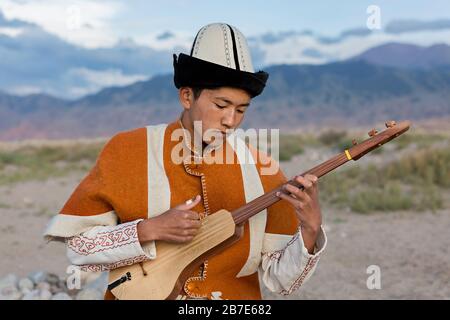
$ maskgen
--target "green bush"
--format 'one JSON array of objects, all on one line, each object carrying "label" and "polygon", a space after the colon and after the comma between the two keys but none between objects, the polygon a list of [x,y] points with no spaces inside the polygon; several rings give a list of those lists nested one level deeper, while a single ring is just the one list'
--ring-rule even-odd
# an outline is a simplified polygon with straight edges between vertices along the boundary
[{"label": "green bush", "polygon": [[[347,135],[346,131],[327,130],[319,135],[318,140],[323,144],[327,146],[335,146],[341,144],[344,139],[346,139]],[[351,144],[351,139],[350,142]]]},{"label": "green bush", "polygon": [[321,179],[320,186],[321,200],[337,207],[350,207],[354,212],[364,213],[376,211],[419,210],[417,211],[430,210],[434,211],[444,207],[443,195],[444,190],[450,187],[450,149],[425,149],[413,154],[407,155],[398,160],[382,166],[369,165],[365,168],[361,168],[356,164],[346,170],[340,170],[330,173]]},{"label": "green bush", "polygon": [[394,211],[411,209],[414,206],[412,197],[405,193],[398,184],[390,183],[385,188],[379,189],[375,188],[371,189],[369,188],[357,191],[350,199],[350,208],[355,212],[362,213],[366,213],[374,211]]},{"label": "green bush", "polygon": [[[68,146],[44,146],[40,147],[32,146],[25,146],[13,151],[0,150],[0,184],[7,184],[30,180],[42,180],[52,176],[62,176],[74,171],[87,171],[89,167],[93,165],[104,143],[88,143],[86,144],[76,144]],[[4,170],[7,166],[11,170]]]},{"label": "green bush", "polygon": [[304,150],[303,146],[305,143],[303,139],[300,135],[282,135],[280,136],[279,147],[279,160],[282,161],[288,161],[294,156],[300,154],[304,152]]},{"label": "green bush", "polygon": [[433,143],[447,139],[449,138],[442,134],[426,134],[410,132],[399,137],[392,142],[396,145],[397,150],[403,149],[412,144],[416,145],[420,148],[429,146]]}]

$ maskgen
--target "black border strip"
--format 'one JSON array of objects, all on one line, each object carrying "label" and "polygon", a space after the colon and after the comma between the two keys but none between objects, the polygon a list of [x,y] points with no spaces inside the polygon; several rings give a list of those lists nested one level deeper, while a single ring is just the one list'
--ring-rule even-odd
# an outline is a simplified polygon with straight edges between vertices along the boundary
[{"label": "black border strip", "polygon": [[193,55],[193,51],[196,44],[197,38],[201,30],[199,30],[195,37],[191,48],[190,55],[191,56]]},{"label": "black border strip", "polygon": [[233,51],[234,59],[236,67],[236,70],[241,70],[240,68],[238,56],[237,49],[234,32],[231,26],[227,24],[231,32],[231,36],[233,44]]}]

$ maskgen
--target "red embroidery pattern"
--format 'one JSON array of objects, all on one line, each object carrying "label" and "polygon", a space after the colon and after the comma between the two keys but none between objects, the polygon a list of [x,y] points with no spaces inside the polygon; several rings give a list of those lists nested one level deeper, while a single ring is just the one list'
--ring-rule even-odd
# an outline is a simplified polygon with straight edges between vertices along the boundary
[{"label": "red embroidery pattern", "polygon": [[296,279],[291,287],[287,290],[283,290],[279,293],[282,295],[289,295],[293,292],[297,290],[303,283],[306,277],[313,268],[317,262],[319,256],[314,257],[316,258],[309,258],[306,266],[300,276]]},{"label": "red embroidery pattern", "polygon": [[67,247],[78,254],[87,256],[95,253],[113,249],[138,242],[136,223],[128,223],[114,230],[105,232],[99,232],[94,238],[90,238],[82,234],[77,236],[72,237],[67,240]]},{"label": "red embroidery pattern", "polygon": [[[283,290],[279,293],[282,295],[289,295],[293,292],[297,290],[303,283],[305,279],[317,262],[319,255],[313,258],[309,258],[307,263],[305,267],[300,275],[294,282],[288,290]],[[289,241],[284,249],[275,251],[268,253],[263,254],[271,260],[278,262],[284,253],[286,249],[296,241],[299,237],[301,231],[298,228],[298,231],[290,241]]]},{"label": "red embroidery pattern", "polygon": [[146,255],[141,255],[135,257],[122,260],[113,263],[107,264],[94,264],[80,265],[79,267],[81,271],[92,272],[96,272],[107,271],[115,269],[120,267],[127,266],[142,262],[148,259]]},{"label": "red embroidery pattern", "polygon": [[284,253],[286,249],[296,241],[299,237],[299,233],[297,232],[286,245],[283,249],[265,253],[263,255],[267,256],[270,260],[274,260],[274,261],[278,262]]}]

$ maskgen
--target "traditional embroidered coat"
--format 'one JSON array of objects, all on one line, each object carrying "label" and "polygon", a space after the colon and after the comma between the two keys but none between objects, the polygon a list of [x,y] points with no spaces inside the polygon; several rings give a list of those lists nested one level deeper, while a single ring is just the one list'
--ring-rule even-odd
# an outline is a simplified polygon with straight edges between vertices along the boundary
[{"label": "traditional embroidered coat", "polygon": [[[168,125],[150,126],[117,134],[104,147],[94,167],[73,193],[58,215],[51,220],[44,235],[49,239],[66,239],[69,259],[86,270],[103,271],[149,259],[157,259],[158,248],[153,241],[141,246],[138,241],[136,226],[139,221],[156,216],[198,194],[202,196],[202,202],[192,209],[210,215],[221,209],[232,211],[264,193],[286,182],[286,178],[277,166],[274,175],[263,175],[262,170],[276,163],[240,140],[232,148],[233,164],[201,163],[174,163],[172,153],[179,148],[180,140],[173,136],[177,129],[182,129],[180,121]],[[210,298],[212,292],[221,292],[221,297],[227,299],[261,299],[258,269],[264,284],[271,290],[283,294],[290,294],[310,277],[326,244],[326,237],[322,229],[317,241],[314,254],[309,254],[304,246],[294,209],[286,201],[280,201],[251,218],[245,225],[243,238],[221,253],[209,259],[206,278],[202,281],[192,281],[185,287],[189,296],[206,296]],[[246,163],[244,155],[248,149],[255,163]],[[208,156],[214,156],[218,150],[213,150]],[[113,298],[108,291],[105,298]]]}]

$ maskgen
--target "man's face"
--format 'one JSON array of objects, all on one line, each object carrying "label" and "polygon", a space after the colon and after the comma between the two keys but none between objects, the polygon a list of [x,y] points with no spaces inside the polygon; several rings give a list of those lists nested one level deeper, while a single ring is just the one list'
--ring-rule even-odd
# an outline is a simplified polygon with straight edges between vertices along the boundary
[{"label": "man's face", "polygon": [[[197,99],[192,99],[191,106],[187,111],[192,127],[195,121],[202,121],[202,137],[205,138],[204,133],[208,130],[213,130],[225,133],[226,130],[238,128],[244,118],[244,115],[251,101],[251,96],[244,90],[236,88],[227,87],[223,87],[216,89],[204,89]],[[208,139],[204,139],[207,144],[211,141]]]}]

